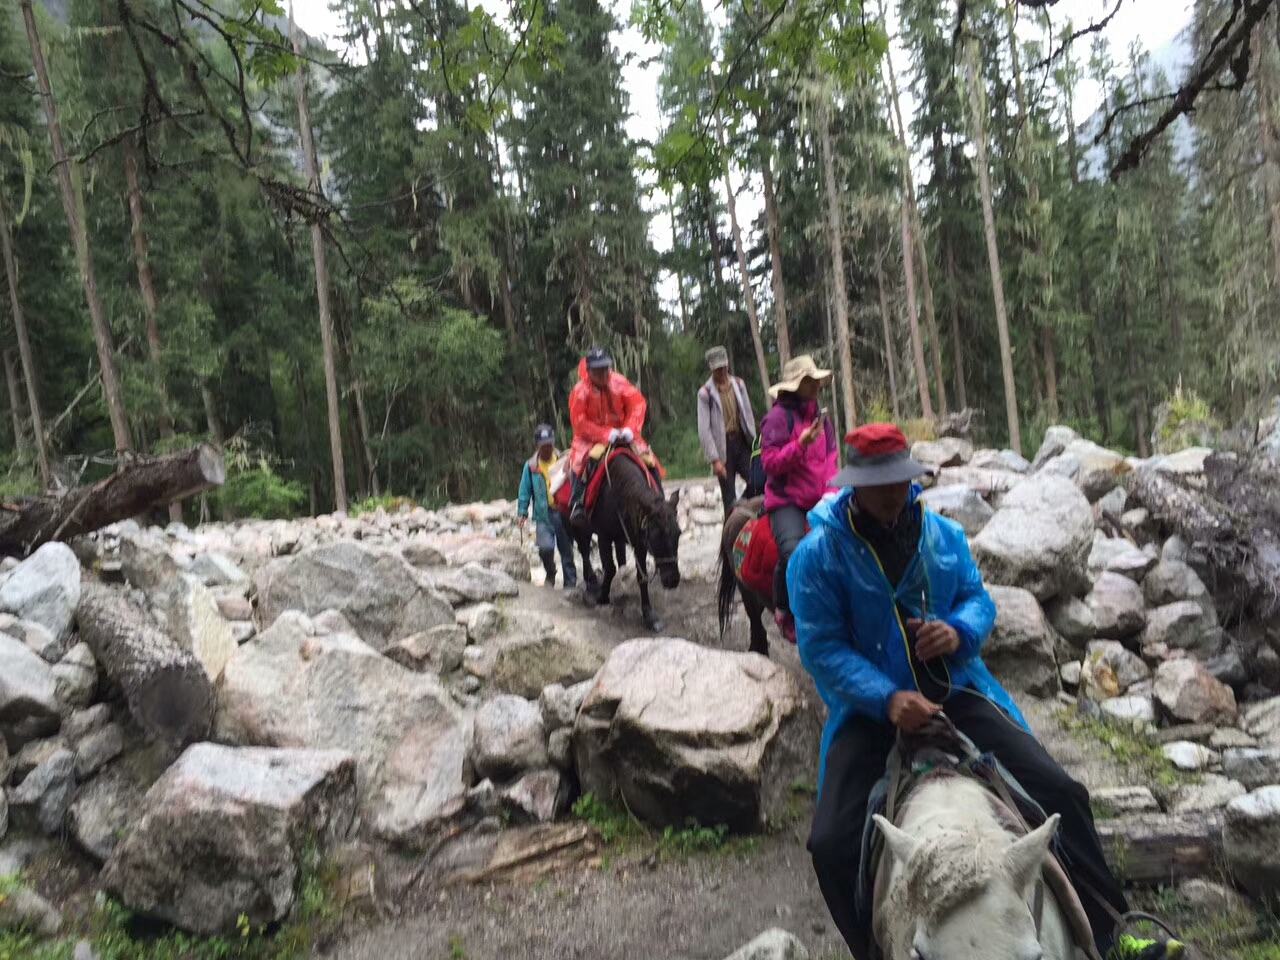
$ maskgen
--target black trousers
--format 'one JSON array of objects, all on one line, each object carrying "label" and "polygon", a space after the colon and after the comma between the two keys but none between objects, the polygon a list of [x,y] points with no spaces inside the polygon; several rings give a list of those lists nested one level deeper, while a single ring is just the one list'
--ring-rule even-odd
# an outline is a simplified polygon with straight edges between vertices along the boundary
[{"label": "black trousers", "polygon": [[[807,513],[799,507],[789,505],[776,508],[770,512],[771,524],[773,536],[778,549],[779,558],[775,571],[773,588],[775,607],[778,613],[790,613],[790,609],[786,578],[787,567],[791,556],[806,533]],[[881,766],[882,773],[884,765],[882,761]]]},{"label": "black trousers", "polygon": [[751,444],[746,441],[741,433],[726,434],[726,444],[725,477],[718,479],[726,518],[730,514],[736,502],[736,478],[741,477],[745,484],[750,485]]},{"label": "black trousers", "polygon": [[[856,716],[831,745],[808,843],[819,885],[833,919],[856,960],[866,960],[873,935],[869,925],[864,926],[857,915],[856,890],[862,836],[870,791],[883,773],[897,734],[892,726]],[[1048,815],[1061,814],[1058,839],[1063,865],[1073,880],[1087,880],[1120,914],[1129,910],[1122,890],[1106,863],[1094,823],[1087,790],[1064,771],[1037,740],[1010,719],[1002,710],[971,692],[957,688],[946,702],[946,714],[958,729],[973,741],[980,751],[993,753]],[[1078,891],[1103,955],[1108,948],[1113,922],[1104,908],[1082,889]]]}]

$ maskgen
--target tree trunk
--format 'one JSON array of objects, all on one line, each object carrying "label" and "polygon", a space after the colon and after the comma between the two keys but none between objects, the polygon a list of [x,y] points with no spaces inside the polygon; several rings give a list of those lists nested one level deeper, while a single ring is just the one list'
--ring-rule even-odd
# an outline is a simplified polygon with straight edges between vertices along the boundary
[{"label": "tree trunk", "polygon": [[[0,252],[3,256],[5,270],[8,282],[11,308],[21,364],[22,376],[26,386],[27,405],[30,417],[39,474],[42,483],[47,489],[50,485],[52,478],[37,387],[34,360],[18,289],[18,270],[4,201],[0,199]],[[14,384],[11,375],[10,380],[12,392]],[[19,413],[15,406],[15,419]],[[15,434],[16,439],[20,439],[21,434]]]},{"label": "tree trunk", "polygon": [[188,451],[125,465],[109,477],[93,485],[73,489],[60,496],[37,498],[17,507],[8,507],[0,512],[0,554],[24,556],[48,541],[68,541],[112,523],[138,515],[158,504],[167,504],[221,485],[225,480],[225,469],[221,454],[210,445],[201,445]]},{"label": "tree trunk", "polygon": [[960,326],[959,302],[954,254],[954,249],[949,234],[945,240],[950,306],[950,321],[953,350],[953,370],[955,381],[956,401],[961,410],[968,409],[967,392],[964,370],[964,364]]},{"label": "tree trunk", "polygon": [[776,334],[780,364],[785,364],[791,355],[790,337],[781,245],[780,222],[771,168],[771,161],[767,156],[762,164],[762,174],[765,210],[767,219],[771,253],[772,271],[772,285],[774,297]]},{"label": "tree trunk", "polygon": [[1263,43],[1263,33],[1272,14],[1266,18],[1256,26],[1251,39],[1256,89],[1256,101],[1262,145],[1262,175],[1269,218],[1269,234],[1273,257],[1273,284],[1280,283],[1280,149],[1275,126],[1276,92],[1274,88],[1275,79],[1267,59],[1275,51]]},{"label": "tree trunk", "polygon": [[[335,508],[338,513],[346,513],[348,508],[341,429],[341,418],[333,333],[323,235],[319,222],[312,222],[311,227],[311,241],[315,272],[327,398],[327,406],[333,474]],[[296,78],[300,133],[310,193],[317,201],[323,197],[313,141],[306,93],[305,62],[299,62]],[[290,24],[294,53],[301,55],[301,45],[290,5]]]},{"label": "tree trunk", "polygon": [[940,347],[940,339],[936,318],[927,247],[924,241],[923,226],[917,205],[913,178],[910,167],[910,154],[900,104],[895,72],[890,58],[886,57],[892,102],[901,153],[903,187],[909,211],[909,225],[919,259],[921,287],[923,298],[925,326],[929,338],[935,385],[938,397],[940,413],[945,414],[949,411]]},{"label": "tree trunk", "polygon": [[[150,357],[154,370],[162,407],[157,423],[158,432],[162,439],[171,441],[175,435],[173,420],[168,409],[169,401],[164,374],[162,342],[158,326],[158,302],[149,261],[148,242],[144,226],[142,196],[139,178],[136,151],[132,142],[127,139],[121,143],[126,179],[127,194],[139,287],[144,309],[146,333]],[[183,517],[183,505],[176,501],[169,506],[170,520],[180,522]]]},{"label": "tree trunk", "polygon": [[1059,417],[1058,385],[1056,367],[1056,340],[1053,329],[1049,324],[1043,324],[1040,329],[1041,337],[1041,346],[1045,368],[1045,389],[1049,416],[1055,420]]},{"label": "tree trunk", "polygon": [[837,190],[833,149],[829,125],[828,106],[824,104],[817,109],[826,198],[828,234],[831,256],[832,293],[835,301],[835,329],[840,371],[841,395],[845,418],[845,429],[841,434],[853,429],[858,421],[854,389],[847,295],[845,284],[840,196]]},{"label": "tree trunk", "polygon": [[1126,297],[1123,308],[1125,324],[1126,352],[1126,363],[1129,385],[1134,391],[1131,403],[1131,411],[1139,458],[1145,458],[1150,456],[1149,440],[1147,426],[1144,391],[1141,385],[1141,378],[1139,374],[1133,327],[1132,305]]},{"label": "tree trunk", "polygon": [[976,156],[975,163],[979,177],[984,219],[984,228],[1000,347],[1010,448],[1021,455],[1020,429],[1010,340],[997,242],[983,116],[983,91],[979,85],[981,81],[974,63],[977,55],[976,44],[971,42],[965,57],[965,66]]},{"label": "tree trunk", "polygon": [[112,333],[97,286],[87,228],[85,223],[83,199],[78,167],[67,154],[32,8],[32,0],[20,0],[27,35],[51,143],[59,192],[67,220],[90,315],[115,447],[119,453],[131,451],[132,445],[119,376],[115,363],[115,350]]},{"label": "tree trunk", "polygon": [[[832,300],[829,265],[824,265],[820,267],[822,279],[822,292],[825,327],[825,345],[829,356],[834,358],[836,354],[836,349],[834,345]],[[840,405],[840,392],[836,391],[832,405],[835,416],[834,423],[844,423]]]},{"label": "tree trunk", "polygon": [[879,254],[876,258],[876,273],[880,310],[882,319],[885,355],[891,405],[895,421],[901,421],[900,403],[898,395],[896,365],[896,350],[892,334],[890,312],[884,280],[883,261]]},{"label": "tree trunk", "polygon": [[211,729],[216,701],[212,682],[204,667],[192,653],[178,646],[165,631],[160,629],[147,611],[131,603],[122,590],[94,582],[85,582],[77,612],[80,636],[108,677],[123,690],[131,714],[144,732],[175,748],[207,738]]},{"label": "tree trunk", "polygon": [[711,197],[710,189],[703,191],[704,209],[712,260],[714,265],[714,276],[722,341],[729,348],[728,328],[727,324],[728,310],[721,254],[721,244]]},{"label": "tree trunk", "polygon": [[1210,813],[1175,816],[1142,814],[1116,819],[1098,820],[1097,827],[1104,854],[1116,875],[1122,882],[1138,884],[1164,884],[1187,878],[1218,875],[1222,858],[1222,813]]},{"label": "tree trunk", "polygon": [[[731,182],[729,164],[726,156],[723,167],[723,176],[731,228],[740,268],[743,300],[748,316],[749,325],[763,387],[768,390],[770,382],[767,363],[759,328],[756,306],[752,289],[745,247],[736,215],[736,202]],[[722,121],[718,110],[715,115],[717,138],[722,151],[726,148]]]},{"label": "tree trunk", "polygon": [[922,414],[925,419],[933,419],[934,413],[928,383],[928,375],[920,333],[914,282],[913,251],[908,208],[904,197],[901,212],[902,244],[909,330]]},{"label": "tree trunk", "polygon": [[[689,331],[688,307],[684,276],[677,268],[675,274],[678,287],[681,319],[681,333],[687,335]],[[679,240],[673,191],[668,191],[669,210],[672,233],[672,248],[673,262],[677,262],[677,251]]]},{"label": "tree trunk", "polygon": [[24,457],[27,452],[26,430],[23,417],[21,389],[18,384],[18,378],[17,365],[14,361],[14,353],[11,348],[3,351],[3,359],[11,409],[13,431],[14,435],[14,447],[20,457]]}]

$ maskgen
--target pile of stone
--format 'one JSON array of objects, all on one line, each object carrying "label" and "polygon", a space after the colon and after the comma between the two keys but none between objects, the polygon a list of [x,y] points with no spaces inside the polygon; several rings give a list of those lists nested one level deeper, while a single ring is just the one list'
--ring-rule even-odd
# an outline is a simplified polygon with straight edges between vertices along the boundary
[{"label": "pile of stone", "polygon": [[[1280,864],[1280,822],[1271,799],[1280,777],[1280,633],[1262,624],[1222,624],[1201,573],[1209,574],[1192,546],[1164,531],[1129,493],[1125,482],[1138,471],[1155,471],[1195,487],[1211,450],[1194,448],[1144,461],[1126,458],[1082,438],[1066,427],[1053,427],[1030,464],[1010,451],[974,451],[966,441],[951,439],[914,445],[913,455],[938,469],[924,502],[963,525],[999,613],[983,656],[998,678],[1013,689],[1043,697],[1060,695],[1084,714],[1143,733],[1158,742],[1172,764],[1198,778],[1167,799],[1168,814],[1209,814],[1208,829],[1224,829],[1228,858],[1243,854],[1242,835],[1252,837],[1250,857],[1268,859],[1273,883]],[[1239,877],[1255,893],[1261,888],[1247,879],[1267,871],[1240,862]],[[1260,839],[1269,853],[1257,854]]]}]

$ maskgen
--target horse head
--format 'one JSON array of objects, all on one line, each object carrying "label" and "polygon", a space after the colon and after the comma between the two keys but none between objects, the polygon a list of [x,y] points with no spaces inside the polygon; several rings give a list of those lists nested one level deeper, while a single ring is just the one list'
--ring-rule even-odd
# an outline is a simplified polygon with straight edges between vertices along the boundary
[{"label": "horse head", "polygon": [[992,842],[991,836],[972,831],[929,832],[925,838],[909,834],[878,815],[874,821],[886,840],[886,855],[892,858],[892,877],[885,902],[880,905],[875,928],[887,960],[1044,960],[1047,956],[1030,903],[1060,817],[1054,815],[1035,831],[1008,843]]},{"label": "horse head", "polygon": [[655,497],[654,508],[645,518],[644,529],[647,550],[654,560],[660,582],[665,589],[674,589],[680,585],[680,573],[678,563],[678,549],[681,533],[677,513],[680,493],[677,489],[668,500]]}]

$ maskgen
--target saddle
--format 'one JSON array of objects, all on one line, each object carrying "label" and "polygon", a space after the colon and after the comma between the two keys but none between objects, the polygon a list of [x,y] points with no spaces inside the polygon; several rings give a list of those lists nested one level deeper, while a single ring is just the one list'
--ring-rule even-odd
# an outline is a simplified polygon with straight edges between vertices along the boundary
[{"label": "saddle", "polygon": [[[1025,835],[1048,819],[1045,814],[994,756],[982,753],[943,716],[932,721],[914,735],[899,734],[898,743],[890,754],[885,774],[872,791],[863,833],[861,868],[857,883],[857,913],[868,929],[873,929],[873,920],[888,891],[891,859],[884,856],[885,842],[872,817],[881,814],[896,825],[915,790],[924,782],[947,777],[969,777],[985,785],[995,814],[1014,835]],[[1048,887],[1062,911],[1075,944],[1077,960],[1099,960],[1091,925],[1080,899],[1061,862],[1056,840],[1042,872],[1041,884]],[[882,960],[875,937],[870,938],[871,960]],[[1037,927],[1044,887],[1036,889]]]},{"label": "saddle", "polygon": [[743,526],[734,541],[732,548],[734,569],[739,579],[748,589],[772,598],[774,573],[779,559],[779,552],[773,534],[769,514],[761,512]]},{"label": "saddle", "polygon": [[[641,468],[650,486],[654,491],[661,492],[653,470],[661,471],[661,466],[651,452],[639,453],[628,447],[610,447],[605,444],[597,444],[589,452],[582,478],[586,488],[584,506],[588,514],[592,512],[608,472],[608,466],[620,457],[627,457]],[[571,485],[564,482],[555,493],[555,501],[558,509],[567,515],[570,509]]]}]

